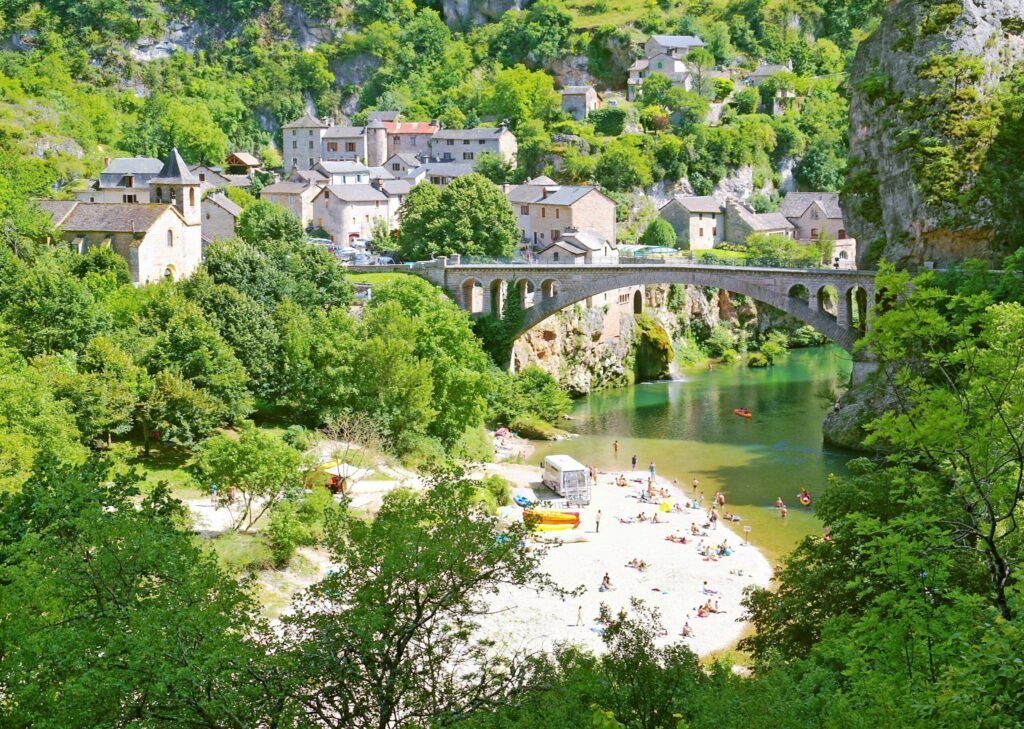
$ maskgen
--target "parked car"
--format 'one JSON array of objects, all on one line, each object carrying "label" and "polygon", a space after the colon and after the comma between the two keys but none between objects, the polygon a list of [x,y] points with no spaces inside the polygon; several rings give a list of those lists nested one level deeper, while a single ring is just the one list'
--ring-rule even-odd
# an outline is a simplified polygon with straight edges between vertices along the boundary
[{"label": "parked car", "polygon": [[376,265],[393,265],[397,263],[392,257],[388,256],[378,256],[376,259]]},{"label": "parked car", "polygon": [[369,239],[362,237],[351,239],[349,243],[352,247],[359,249],[366,249],[370,246],[371,242]]},{"label": "parked car", "polygon": [[336,244],[329,239],[325,238],[312,237],[308,239],[310,243],[312,243],[327,246],[332,246]]},{"label": "parked car", "polygon": [[373,259],[369,256],[365,254],[359,253],[351,260],[352,265],[362,266],[373,265]]}]

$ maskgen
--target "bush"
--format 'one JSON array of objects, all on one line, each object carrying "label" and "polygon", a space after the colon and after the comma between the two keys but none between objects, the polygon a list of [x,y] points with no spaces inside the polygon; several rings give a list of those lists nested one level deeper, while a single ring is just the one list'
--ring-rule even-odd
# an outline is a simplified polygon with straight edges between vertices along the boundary
[{"label": "bush", "polygon": [[219,566],[231,575],[239,575],[269,569],[273,566],[274,560],[270,550],[261,537],[229,531],[220,535],[211,542],[212,548],[217,557]]},{"label": "bush", "polygon": [[665,219],[658,217],[651,221],[647,226],[641,236],[640,241],[643,245],[665,247],[675,247],[677,241],[675,232],[671,225]]},{"label": "bush", "polygon": [[294,555],[297,547],[310,542],[309,530],[299,517],[297,506],[293,502],[285,501],[279,503],[271,510],[267,532],[269,540],[270,551],[275,567],[284,569]]},{"label": "bush", "polygon": [[626,111],[620,108],[613,108],[609,107],[593,110],[588,115],[587,120],[594,125],[595,133],[607,136],[619,136],[623,132],[626,119]]},{"label": "bush", "polygon": [[520,436],[525,438],[539,440],[555,440],[565,433],[542,419],[528,415],[520,415],[513,419],[509,425],[509,429],[516,433]]},{"label": "bush", "polygon": [[722,357],[726,351],[734,348],[735,342],[732,332],[727,326],[719,323],[710,333],[705,343],[705,349],[710,357]]},{"label": "bush", "polygon": [[567,413],[571,405],[571,401],[552,376],[538,366],[530,365],[511,375],[496,372],[494,376],[496,380],[492,393],[492,416],[496,422],[507,422],[521,416],[528,416],[549,422],[555,421]]},{"label": "bush", "polygon": [[736,349],[730,348],[724,350],[719,358],[721,363],[726,364],[731,364],[735,362],[739,359],[740,355]]},{"label": "bush", "polygon": [[716,78],[714,81],[714,97],[716,102],[721,102],[731,94],[735,85],[731,79],[721,78]]},{"label": "bush", "polygon": [[511,499],[511,488],[509,482],[497,474],[491,474],[486,476],[481,480],[478,495],[478,501],[483,504],[490,514],[496,513],[503,506],[507,505]]},{"label": "bush", "polygon": [[767,357],[761,352],[751,352],[747,358],[747,366],[754,368],[763,368],[768,367],[770,363]]}]

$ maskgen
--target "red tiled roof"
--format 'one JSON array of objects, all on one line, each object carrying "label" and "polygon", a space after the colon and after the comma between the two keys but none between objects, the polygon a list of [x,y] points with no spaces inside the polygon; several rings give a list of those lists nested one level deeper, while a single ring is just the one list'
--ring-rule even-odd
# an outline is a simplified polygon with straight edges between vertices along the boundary
[{"label": "red tiled roof", "polygon": [[384,121],[383,124],[386,130],[390,134],[427,134],[432,135],[438,131],[438,127],[430,122],[390,122]]}]

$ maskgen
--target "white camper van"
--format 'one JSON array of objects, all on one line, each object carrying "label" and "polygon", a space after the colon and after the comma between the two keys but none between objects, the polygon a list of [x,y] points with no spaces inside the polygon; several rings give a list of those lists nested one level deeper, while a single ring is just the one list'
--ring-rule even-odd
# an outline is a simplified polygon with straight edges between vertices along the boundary
[{"label": "white camper van", "polygon": [[571,503],[582,505],[589,505],[591,497],[591,490],[588,469],[582,464],[567,455],[552,455],[544,458],[543,464],[544,468],[543,479],[544,484]]}]

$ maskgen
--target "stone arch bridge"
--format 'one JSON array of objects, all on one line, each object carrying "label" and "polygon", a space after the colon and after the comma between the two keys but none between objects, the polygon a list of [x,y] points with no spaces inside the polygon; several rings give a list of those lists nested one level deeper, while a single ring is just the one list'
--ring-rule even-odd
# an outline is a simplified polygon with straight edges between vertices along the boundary
[{"label": "stone arch bridge", "polygon": [[[655,262],[578,265],[496,263],[492,264],[462,263],[458,255],[405,266],[349,267],[352,272],[402,271],[418,275],[443,288],[462,308],[475,315],[492,314],[502,318],[508,295],[518,296],[525,310],[525,317],[518,336],[564,308],[611,290],[641,285],[678,284],[720,288],[747,296],[781,310],[810,325],[848,352],[868,326],[869,305],[875,302],[875,271],[720,266],[662,261]],[[642,311],[643,299],[637,295],[633,311]]]}]

